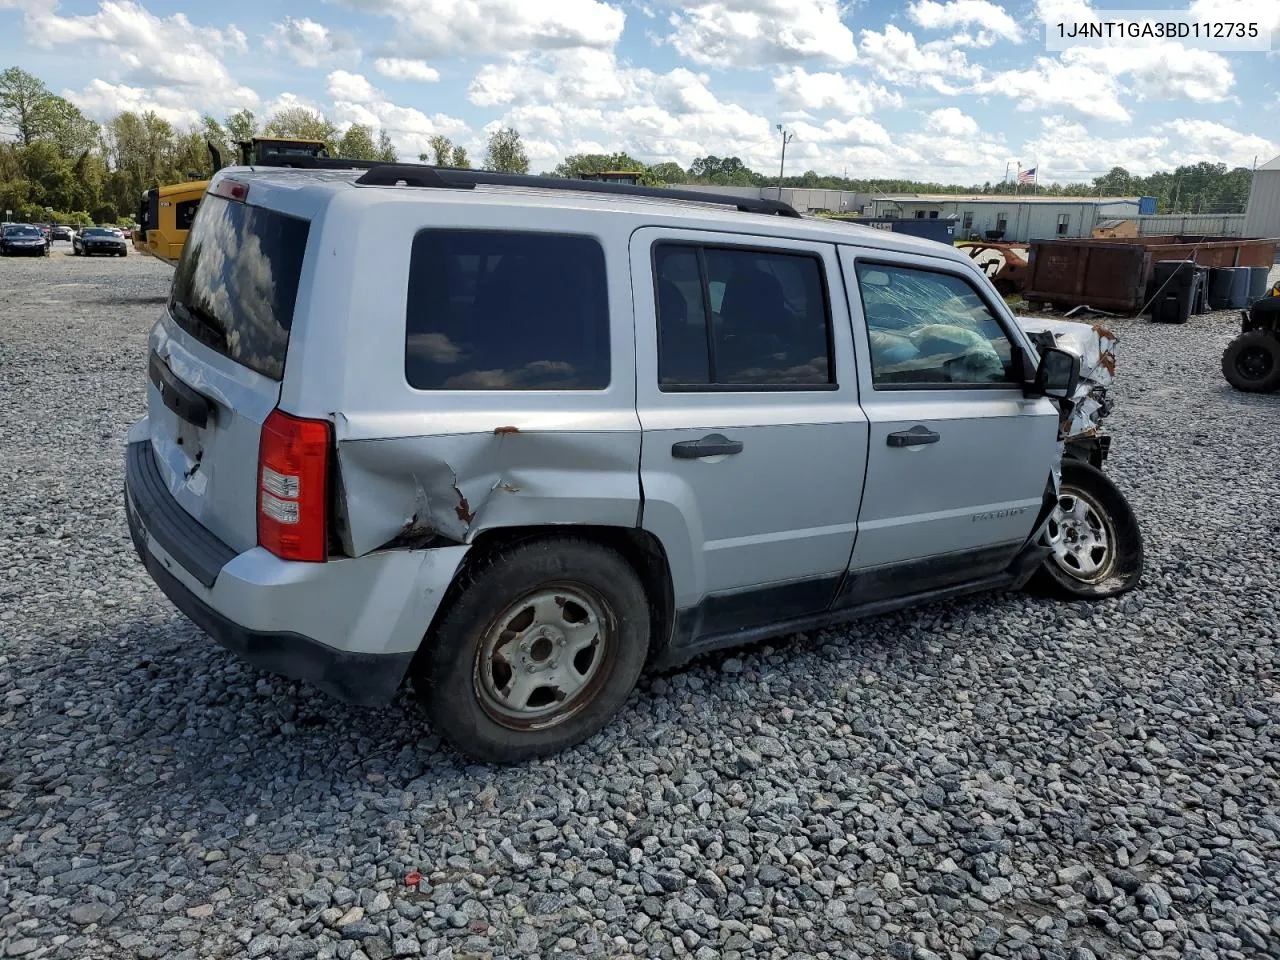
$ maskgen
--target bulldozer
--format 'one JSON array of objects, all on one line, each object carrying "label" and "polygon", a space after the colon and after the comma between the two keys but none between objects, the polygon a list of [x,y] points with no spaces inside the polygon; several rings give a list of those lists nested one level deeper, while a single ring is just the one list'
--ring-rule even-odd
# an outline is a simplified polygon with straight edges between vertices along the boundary
[{"label": "bulldozer", "polygon": [[[153,186],[143,193],[137,216],[139,227],[133,233],[132,243],[138,252],[153,256],[173,266],[177,264],[194,217],[208,185],[208,178],[163,186]],[[320,141],[281,137],[257,137],[237,142],[236,162],[243,166],[262,165],[289,166],[293,160],[304,164],[309,160],[328,157],[327,147]],[[210,142],[206,142],[215,173],[224,166],[221,152]]]}]

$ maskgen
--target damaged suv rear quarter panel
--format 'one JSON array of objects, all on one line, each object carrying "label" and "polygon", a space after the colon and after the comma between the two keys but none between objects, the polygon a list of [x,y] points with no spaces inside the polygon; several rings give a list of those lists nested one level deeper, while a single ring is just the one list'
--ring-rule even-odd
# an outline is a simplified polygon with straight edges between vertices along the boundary
[{"label": "damaged suv rear quarter panel", "polygon": [[338,463],[337,480],[346,551],[358,557],[397,541],[434,536],[469,544],[483,531],[502,527],[563,524],[637,527],[640,510],[639,464],[641,436],[635,405],[634,340],[626,225],[571,206],[556,217],[556,232],[594,237],[605,250],[611,374],[607,388],[582,390],[418,390],[407,382],[405,368],[408,281],[414,236],[422,229],[539,230],[537,220],[512,228],[510,208],[473,194],[464,205],[413,187],[394,188],[398,196],[388,201],[387,190],[353,187],[329,206],[324,234],[325,252],[345,274],[351,301],[331,305],[314,316],[298,349],[330,375],[286,380],[282,407],[333,421]]}]

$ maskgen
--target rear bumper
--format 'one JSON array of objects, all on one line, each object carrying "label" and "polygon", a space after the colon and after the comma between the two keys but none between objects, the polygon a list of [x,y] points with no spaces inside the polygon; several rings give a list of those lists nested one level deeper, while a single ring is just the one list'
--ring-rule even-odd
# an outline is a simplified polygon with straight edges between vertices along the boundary
[{"label": "rear bumper", "polygon": [[165,485],[148,440],[128,444],[126,457],[125,504],[131,538],[143,566],[170,601],[208,635],[255,667],[294,679],[308,681],[335,698],[354,705],[373,706],[387,702],[395,693],[467,548],[385,552],[321,563],[285,562],[257,547],[238,554],[186,513]]}]

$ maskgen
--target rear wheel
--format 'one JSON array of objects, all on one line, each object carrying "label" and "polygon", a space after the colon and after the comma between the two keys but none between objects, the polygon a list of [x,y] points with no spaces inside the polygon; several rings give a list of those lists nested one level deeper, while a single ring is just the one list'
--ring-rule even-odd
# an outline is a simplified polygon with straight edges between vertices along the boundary
[{"label": "rear wheel", "polygon": [[1047,537],[1052,552],[1031,580],[1031,586],[1041,592],[1064,599],[1099,599],[1121,595],[1137,586],[1143,571],[1144,551],[1141,532],[1132,509],[1123,495],[1106,474],[1089,464],[1073,459],[1063,461],[1058,502],[1049,520]]},{"label": "rear wheel", "polygon": [[569,538],[549,538],[497,550],[470,573],[448,611],[425,642],[414,668],[414,685],[435,728],[458,749],[482,760],[501,763],[516,762],[566,749],[597,732],[618,712],[636,684],[648,653],[649,609],[643,586],[632,567],[618,553],[592,542]]},{"label": "rear wheel", "polygon": [[1280,388],[1280,337],[1268,330],[1255,330],[1240,335],[1227,346],[1222,359],[1222,371],[1225,378],[1236,389],[1248,392],[1269,392]]}]

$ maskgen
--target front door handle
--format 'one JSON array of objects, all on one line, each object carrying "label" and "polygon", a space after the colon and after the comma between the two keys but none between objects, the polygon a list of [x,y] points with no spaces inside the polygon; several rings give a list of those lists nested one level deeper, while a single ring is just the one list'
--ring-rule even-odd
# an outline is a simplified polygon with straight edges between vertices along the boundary
[{"label": "front door handle", "polygon": [[696,459],[724,455],[731,455],[739,453],[745,448],[743,442],[729,439],[719,433],[708,435],[698,440],[685,441],[674,443],[672,447],[672,457],[679,459]]},{"label": "front door handle", "polygon": [[887,439],[888,447],[906,447],[936,443],[940,441],[940,434],[922,425],[916,425],[909,429],[888,434]]}]

